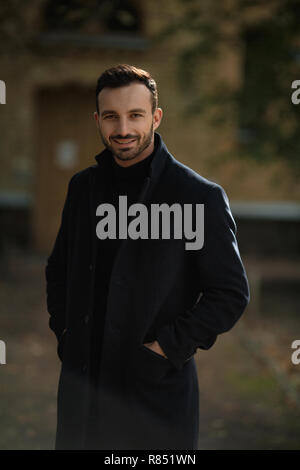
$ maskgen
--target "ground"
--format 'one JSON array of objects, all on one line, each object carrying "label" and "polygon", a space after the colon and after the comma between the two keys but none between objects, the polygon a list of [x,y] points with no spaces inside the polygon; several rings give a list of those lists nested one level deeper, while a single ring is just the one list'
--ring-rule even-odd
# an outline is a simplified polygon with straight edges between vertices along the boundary
[{"label": "ground", "polygon": [[[220,336],[214,346],[208,351],[198,350],[196,357],[198,371],[200,400],[200,432],[199,449],[300,449],[300,366],[291,363],[291,344],[294,339],[300,339],[300,326],[297,315],[287,313],[284,317],[274,311],[257,314],[249,308],[231,331]],[[48,316],[46,305],[44,270],[46,258],[32,253],[16,253],[10,257],[6,270],[2,272],[0,282],[0,339],[6,342],[6,364],[0,366],[0,449],[54,449],[56,414],[56,396],[60,365],[56,352],[56,339],[48,327]]]}]

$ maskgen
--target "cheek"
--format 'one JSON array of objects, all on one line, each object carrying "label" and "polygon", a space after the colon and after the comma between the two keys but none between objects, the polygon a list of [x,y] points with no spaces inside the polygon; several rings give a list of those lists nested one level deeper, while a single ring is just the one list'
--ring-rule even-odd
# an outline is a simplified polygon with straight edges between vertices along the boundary
[{"label": "cheek", "polygon": [[102,123],[100,126],[100,130],[102,134],[106,137],[107,137],[112,133],[113,129],[113,127],[111,123]]},{"label": "cheek", "polygon": [[146,136],[148,135],[151,129],[152,123],[152,121],[148,121],[145,123],[144,121],[137,129],[140,133],[141,135]]}]

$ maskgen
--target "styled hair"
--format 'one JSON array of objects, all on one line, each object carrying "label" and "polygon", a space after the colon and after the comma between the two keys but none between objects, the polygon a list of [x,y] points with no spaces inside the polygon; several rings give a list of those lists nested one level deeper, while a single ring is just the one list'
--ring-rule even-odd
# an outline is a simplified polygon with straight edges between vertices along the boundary
[{"label": "styled hair", "polygon": [[102,89],[107,87],[110,88],[116,88],[120,87],[125,86],[131,83],[138,82],[142,83],[148,88],[151,93],[152,97],[152,112],[153,114],[158,104],[158,99],[157,86],[155,81],[147,71],[140,69],[130,65],[125,64],[121,64],[106,70],[102,73],[97,82],[96,93],[96,105],[97,113],[99,114],[98,96]]}]

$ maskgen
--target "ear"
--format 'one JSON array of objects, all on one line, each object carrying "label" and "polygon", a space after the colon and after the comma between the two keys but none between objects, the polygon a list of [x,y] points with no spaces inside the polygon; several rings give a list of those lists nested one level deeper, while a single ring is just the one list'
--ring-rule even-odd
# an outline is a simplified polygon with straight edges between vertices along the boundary
[{"label": "ear", "polygon": [[94,114],[94,118],[96,122],[96,124],[99,124],[99,116],[97,112],[95,110]]},{"label": "ear", "polygon": [[159,126],[163,115],[163,112],[161,108],[156,108],[153,115],[153,127],[155,131]]}]

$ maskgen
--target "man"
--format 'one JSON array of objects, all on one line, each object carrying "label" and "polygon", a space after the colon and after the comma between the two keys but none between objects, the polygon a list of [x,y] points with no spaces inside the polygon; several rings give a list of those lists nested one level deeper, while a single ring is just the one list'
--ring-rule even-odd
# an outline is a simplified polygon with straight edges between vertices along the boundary
[{"label": "man", "polygon": [[[120,65],[104,72],[97,83],[95,121],[105,148],[96,158],[97,164],[83,170],[71,178],[57,238],[46,268],[48,310],[50,315],[49,325],[58,338],[58,353],[62,363],[58,394],[58,414],[56,449],[182,449],[197,450],[199,417],[198,384],[194,355],[198,349],[208,349],[214,344],[218,335],[232,328],[243,312],[249,300],[249,287],[235,237],[236,226],[231,214],[227,197],[222,187],[204,178],[175,159],[168,151],[161,137],[156,131],[162,118],[162,110],[158,108],[156,83],[147,72],[128,65]],[[187,231],[180,237],[181,227],[169,218],[173,236],[165,236],[164,229],[156,226],[145,235],[145,230],[157,204],[164,204],[164,208],[193,206],[199,210],[204,206],[204,218],[200,227],[204,232],[204,241],[199,248],[186,249]],[[148,219],[140,217],[138,225],[134,215],[148,209]],[[125,195],[128,209],[128,214],[124,213]],[[128,234],[124,229],[125,218],[128,224]]]}]

